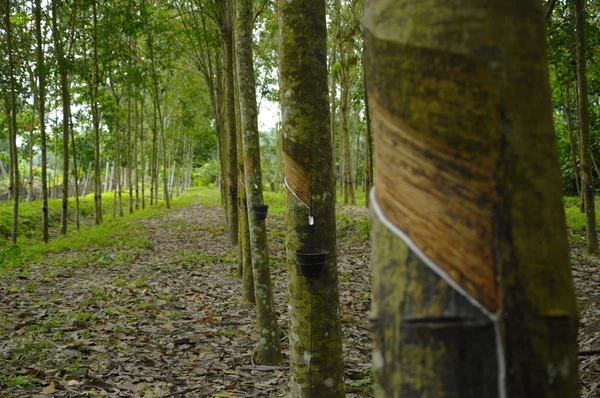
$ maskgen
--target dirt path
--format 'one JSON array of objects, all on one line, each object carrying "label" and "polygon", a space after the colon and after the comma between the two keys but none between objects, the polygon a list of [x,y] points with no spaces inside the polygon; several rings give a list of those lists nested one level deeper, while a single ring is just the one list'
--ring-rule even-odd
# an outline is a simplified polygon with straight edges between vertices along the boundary
[{"label": "dirt path", "polygon": [[[156,218],[138,221],[140,237],[146,237],[151,243],[147,249],[129,249],[126,244],[101,252],[50,256],[19,277],[0,281],[0,370],[0,385],[10,385],[0,392],[0,397],[166,397],[178,391],[178,397],[274,397],[287,395],[288,374],[287,363],[274,369],[254,368],[251,359],[255,343],[254,308],[240,304],[241,282],[236,276],[236,252],[228,246],[221,209],[195,205],[174,210]],[[368,317],[370,284],[369,245],[350,229],[339,243],[344,340],[348,396],[369,396],[370,340]],[[282,215],[272,215],[268,221],[273,279],[283,344],[287,348],[287,315]],[[361,215],[366,214],[360,209],[353,209]]]}]

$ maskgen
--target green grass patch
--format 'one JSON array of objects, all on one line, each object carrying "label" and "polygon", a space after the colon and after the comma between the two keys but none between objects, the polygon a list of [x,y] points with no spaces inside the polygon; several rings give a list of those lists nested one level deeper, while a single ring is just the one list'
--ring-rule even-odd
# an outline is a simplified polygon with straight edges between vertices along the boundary
[{"label": "green grass patch", "polygon": [[[152,247],[151,241],[147,239],[147,234],[144,226],[133,221],[157,217],[165,212],[165,204],[162,200],[152,207],[147,204],[146,208],[138,210],[131,214],[127,213],[128,194],[123,193],[122,197],[125,213],[123,217],[112,217],[114,202],[113,193],[105,193],[103,197],[103,225],[94,226],[94,211],[93,194],[80,199],[81,229],[77,231],[74,224],[75,202],[74,198],[69,199],[70,214],[69,221],[69,231],[66,236],[58,235],[61,199],[49,200],[50,228],[52,239],[46,245],[41,240],[41,201],[37,201],[20,203],[19,220],[19,236],[17,244],[13,244],[9,239],[12,222],[12,202],[0,202],[0,272],[20,268],[19,272],[23,273],[26,265],[40,261],[45,255],[61,253],[80,253],[71,257],[61,257],[55,261],[57,265],[79,266],[94,261],[101,263],[127,263],[133,254],[122,250],[127,249],[147,249]],[[200,189],[191,189],[183,195],[171,201],[172,207],[187,206],[197,203],[213,203],[220,193],[216,190]],[[98,250],[107,248],[124,251],[113,257],[97,254]]]},{"label": "green grass patch", "polygon": [[[585,213],[580,211],[580,197],[566,196],[562,199],[564,200],[566,222],[568,227],[574,232],[583,232],[586,230],[586,226]],[[600,224],[600,198],[595,198],[596,217],[596,221],[599,226]]]}]

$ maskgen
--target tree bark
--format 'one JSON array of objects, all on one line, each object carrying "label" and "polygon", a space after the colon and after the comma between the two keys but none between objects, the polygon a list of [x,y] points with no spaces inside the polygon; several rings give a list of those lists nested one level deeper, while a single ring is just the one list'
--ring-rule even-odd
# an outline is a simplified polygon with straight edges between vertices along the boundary
[{"label": "tree bark", "polygon": [[131,154],[132,148],[131,120],[132,108],[132,98],[131,92],[129,92],[128,101],[127,129],[127,145],[126,149],[127,173],[127,186],[129,194],[129,198],[128,205],[129,214],[132,214],[134,210],[134,200],[132,180],[132,158]]},{"label": "tree bark", "polygon": [[589,108],[586,57],[586,45],[585,26],[586,14],[584,8],[583,0],[575,0],[576,24],[577,70],[578,89],[578,95],[577,110],[579,126],[581,147],[581,188],[584,198],[584,203],[586,219],[587,250],[588,254],[599,255],[599,250],[598,237],[596,227],[596,222],[594,196],[590,139]]},{"label": "tree bark", "polygon": [[365,79],[364,86],[364,94],[365,114],[366,124],[365,147],[365,152],[363,168],[363,181],[365,193],[365,207],[369,208],[369,201],[370,193],[373,183],[373,144],[372,127],[366,83]]},{"label": "tree bark", "polygon": [[145,102],[145,94],[143,91],[142,94],[140,108],[140,156],[141,158],[140,165],[142,169],[141,178],[141,201],[142,209],[145,209],[146,202],[145,195],[145,179],[147,167],[146,165],[144,147],[144,124]]},{"label": "tree bark", "polygon": [[243,140],[242,136],[241,119],[240,121],[240,127],[237,131],[237,141],[241,145],[237,145],[238,173],[238,206],[239,204],[238,217],[239,221],[238,262],[242,272],[242,301],[247,304],[256,304],[255,295],[253,270],[248,213],[248,202],[246,192],[243,148],[241,144]]},{"label": "tree bark", "polygon": [[28,150],[29,162],[29,176],[28,180],[27,201],[29,202],[34,200],[33,195],[33,154],[34,138],[35,122],[36,110],[35,105],[36,107],[38,99],[37,97],[35,79],[32,73],[31,78],[31,83],[34,99],[33,103],[32,110],[31,124],[29,134],[29,146]]},{"label": "tree bark", "polygon": [[372,318],[374,333],[373,364],[376,396],[381,397],[425,397],[578,398],[577,310],[571,277],[557,153],[554,140],[542,4],[532,0],[468,0],[457,3],[439,0],[425,2],[369,0],[364,3],[366,76],[375,143],[375,188],[372,198],[373,278]]},{"label": "tree bark", "polygon": [[574,139],[572,121],[571,114],[570,99],[570,95],[569,84],[567,83],[565,91],[565,110],[567,122],[567,130],[569,138],[571,159],[572,170],[575,178],[576,189],[578,196],[581,196],[580,184],[579,179],[579,174],[577,166],[577,146]]},{"label": "tree bark", "polygon": [[52,12],[52,31],[54,40],[55,50],[58,62],[61,90],[62,126],[63,132],[62,136],[63,142],[63,178],[62,191],[61,234],[66,235],[68,226],[68,207],[69,185],[69,150],[70,128],[70,95],[68,79],[68,67],[64,52],[57,21],[57,0],[51,0]]},{"label": "tree bark", "polygon": [[79,173],[77,159],[77,155],[75,135],[72,126],[71,113],[70,116],[70,134],[72,151],[73,161],[74,189],[75,187],[75,218],[76,230],[80,230],[80,204],[79,193],[80,195],[79,186]]},{"label": "tree bark", "polygon": [[97,24],[98,20],[97,13],[97,5],[96,0],[92,0],[93,18],[92,42],[93,58],[92,75],[88,82],[89,86],[93,128],[94,134],[94,191],[95,213],[95,225],[101,225],[103,220],[102,213],[102,193],[101,168],[100,145],[100,122],[99,105],[97,101],[98,96],[99,74],[98,65],[99,61],[98,56],[98,33]]},{"label": "tree bark", "polygon": [[19,183],[18,154],[16,142],[17,132],[17,115],[15,69],[15,65],[13,49],[12,26],[10,19],[11,11],[11,4],[10,0],[6,0],[5,7],[5,23],[7,50],[8,56],[10,88],[10,97],[9,122],[9,142],[12,162],[10,166],[12,179],[11,183],[13,198],[13,219],[11,235],[11,241],[15,244],[17,240],[18,230],[19,198],[20,194]]},{"label": "tree bark", "polygon": [[[236,41],[238,80],[239,84],[242,139],[243,150],[246,192],[249,207],[263,204],[262,180],[258,123],[258,109],[256,101],[255,76],[254,72],[252,48],[252,40],[253,9],[251,0],[237,0],[237,12],[235,33]],[[269,260],[269,254],[267,240],[266,221],[258,219],[252,212],[248,211],[248,220],[256,306],[257,310],[259,338],[257,352],[261,363],[268,364],[280,363],[282,359],[278,325],[273,296]]]},{"label": "tree bark", "polygon": [[[286,252],[290,316],[290,392],[292,397],[344,397],[344,369],[342,355],[342,343],[335,230],[335,192],[333,160],[330,128],[326,57],[326,22],[325,0],[295,0],[279,2],[280,56],[285,172],[288,187],[286,218],[287,239]],[[295,261],[295,251],[315,247],[329,251],[328,260],[320,277],[312,281],[302,275]],[[314,220],[314,226],[308,224],[309,208]],[[305,205],[295,195],[302,199]]]},{"label": "tree bark", "polygon": [[139,173],[138,150],[138,146],[139,118],[138,105],[137,92],[134,98],[133,108],[134,110],[134,134],[133,141],[134,139],[133,151],[134,157],[133,161],[134,173],[135,197],[135,210],[139,210],[140,206],[139,189]]},{"label": "tree bark", "polygon": [[225,122],[227,135],[226,142],[226,151],[224,152],[227,168],[226,185],[229,191],[229,196],[227,208],[228,212],[229,233],[231,246],[236,246],[238,237],[238,217],[237,194],[237,162],[236,157],[237,153],[235,113],[234,79],[233,60],[233,41],[232,10],[232,0],[226,0],[224,4],[224,19],[221,25],[221,32],[224,48],[225,95]]}]

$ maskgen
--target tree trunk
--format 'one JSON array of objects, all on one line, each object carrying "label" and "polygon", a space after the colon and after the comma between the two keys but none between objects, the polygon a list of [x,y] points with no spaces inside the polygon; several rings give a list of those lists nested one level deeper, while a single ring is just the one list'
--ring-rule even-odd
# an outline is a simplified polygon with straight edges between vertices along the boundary
[{"label": "tree trunk", "polygon": [[[326,57],[326,21],[324,0],[296,0],[279,2],[281,84],[283,117],[283,141],[286,180],[289,187],[286,210],[287,240],[286,248],[290,317],[290,392],[292,397],[344,397],[344,375],[335,230],[335,192],[329,110]],[[329,251],[328,260],[320,277],[311,281],[302,275],[295,261],[295,250],[320,248]],[[314,225],[308,225],[309,212],[314,219]]]},{"label": "tree trunk", "polygon": [[[253,9],[251,0],[237,0],[236,36],[237,64],[240,99],[242,142],[237,144],[243,145],[244,164],[247,200],[249,207],[263,204],[262,181],[258,124],[258,110],[256,101],[255,80],[252,49],[252,41]],[[259,340],[257,352],[261,363],[272,364],[281,362],[281,348],[279,338],[279,331],[273,297],[267,240],[266,222],[257,218],[252,212],[248,210],[248,219],[253,273],[254,277],[255,295],[258,320]]]},{"label": "tree trunk", "polygon": [[32,90],[34,94],[34,99],[32,109],[32,113],[31,124],[29,133],[29,146],[28,150],[29,162],[29,176],[28,181],[27,202],[34,200],[33,193],[33,152],[34,140],[35,118],[35,105],[37,105],[38,97],[37,99],[36,90],[35,80],[32,74],[31,81],[32,79]]},{"label": "tree trunk", "polygon": [[[73,161],[74,186],[75,190],[75,216],[76,230],[80,230],[80,215],[79,182],[79,173],[77,159],[77,154],[76,145],[75,134],[72,128],[70,128],[70,134],[72,151]],[[70,126],[72,126],[72,121],[70,118]]]},{"label": "tree trunk", "polygon": [[372,318],[374,333],[373,366],[377,397],[421,397],[578,398],[577,311],[571,277],[558,162],[554,136],[541,1],[465,0],[460,7],[449,1],[368,0],[364,3],[366,76],[375,141],[375,188],[371,201],[373,229],[373,289]]},{"label": "tree trunk", "polygon": [[586,219],[587,247],[588,254],[599,255],[599,250],[595,211],[591,157],[588,91],[586,64],[586,47],[585,24],[586,14],[584,8],[583,0],[575,0],[576,24],[577,64],[578,97],[577,108],[581,145],[581,188],[584,198],[584,203]]},{"label": "tree trunk", "polygon": [[153,98],[153,103],[152,140],[152,150],[150,171],[151,177],[150,176],[151,181],[150,192],[151,193],[150,200],[150,205],[153,205],[156,197],[155,193],[157,190],[157,172],[156,168],[157,162],[157,133],[158,129],[157,124],[157,106],[155,98]]},{"label": "tree trunk", "polygon": [[135,210],[139,210],[140,206],[139,189],[139,174],[138,151],[138,135],[139,127],[138,123],[139,119],[137,95],[134,98],[134,105],[133,103],[134,111],[134,135],[133,140],[134,143],[133,147],[134,157],[133,161],[134,173],[135,197]]},{"label": "tree trunk", "polygon": [[343,150],[341,154],[342,174],[343,193],[344,203],[348,205],[352,189],[352,174],[351,159],[349,123],[350,101],[350,86],[349,67],[347,58],[348,56],[342,48],[341,53],[342,75],[341,84],[341,101],[340,108],[342,119],[341,142]]},{"label": "tree trunk", "polygon": [[140,166],[142,167],[141,180],[141,193],[142,209],[145,209],[146,202],[145,197],[145,178],[146,174],[147,166],[145,159],[144,144],[144,122],[145,100],[145,95],[143,91],[142,95],[140,107],[140,156],[141,154]]},{"label": "tree trunk", "polygon": [[256,304],[255,295],[253,269],[252,260],[248,213],[248,205],[245,182],[244,157],[242,145],[243,140],[242,136],[241,119],[240,121],[240,127],[237,131],[237,142],[241,145],[237,145],[238,173],[238,202],[239,206],[238,215],[239,223],[238,262],[238,268],[241,264],[242,278],[242,301],[247,304]]},{"label": "tree trunk", "polygon": [[128,104],[127,129],[127,147],[126,152],[127,170],[127,184],[129,195],[129,202],[128,200],[129,208],[129,214],[133,214],[134,204],[134,199],[132,181],[132,165],[131,156],[132,144],[131,123],[132,103],[131,92],[129,93]]},{"label": "tree trunk", "polygon": [[61,39],[57,21],[57,0],[51,0],[52,12],[52,30],[56,55],[58,61],[59,75],[60,75],[62,119],[63,139],[63,178],[62,191],[61,234],[66,235],[68,224],[68,207],[69,185],[69,150],[70,128],[70,96],[68,78],[68,70],[67,61],[65,58]]},{"label": "tree trunk", "polygon": [[232,0],[226,0],[223,6],[225,7],[224,18],[221,25],[221,31],[224,49],[225,94],[225,109],[226,139],[225,163],[227,167],[226,184],[228,190],[229,196],[227,208],[228,212],[229,234],[231,246],[236,246],[238,237],[237,174],[237,162],[236,158],[237,152],[235,116],[234,78],[233,61],[233,41],[232,10]]},{"label": "tree trunk", "polygon": [[[160,125],[162,145],[162,151],[163,175],[163,191],[166,208],[170,210],[170,198],[168,185],[169,175],[167,153],[166,146],[166,135],[164,125],[164,119],[162,115],[160,103],[158,105],[158,113],[160,120]],[[157,85],[156,89],[159,90]],[[157,90],[157,95],[159,94]]]},{"label": "tree trunk", "polygon": [[[92,0],[93,25],[92,36],[93,63],[92,70],[92,76],[88,82],[90,94],[90,99],[92,115],[92,120],[94,135],[94,193],[95,215],[95,225],[101,224],[103,220],[102,213],[102,192],[101,169],[100,146],[100,121],[99,106],[97,101],[98,93],[99,76],[98,65],[99,61],[98,56],[98,42],[97,19],[97,5],[96,0]],[[83,52],[85,57],[86,51]],[[84,33],[84,41],[85,39],[85,31]],[[87,65],[87,58],[85,58],[86,62]]]},{"label": "tree trunk", "polygon": [[19,195],[19,183],[18,154],[16,142],[17,132],[17,115],[15,69],[15,64],[13,51],[12,34],[12,28],[10,19],[11,11],[11,4],[10,0],[6,0],[5,7],[5,23],[7,50],[8,55],[10,87],[10,95],[9,125],[9,139],[10,151],[12,154],[11,172],[12,180],[11,184],[13,196],[13,219],[11,235],[11,241],[16,244],[18,231]]},{"label": "tree trunk", "polygon": [[[238,264],[238,276],[243,277],[245,255],[247,254],[251,261],[246,265],[252,270],[251,254],[249,231],[248,235],[244,234],[244,230],[249,228],[247,214],[247,195],[245,191],[245,181],[244,160],[242,144],[242,138],[241,103],[239,87],[237,52],[234,50],[234,58],[233,62],[235,79],[234,78],[236,122],[236,138],[237,166],[238,168],[237,173],[238,177],[237,184],[238,225],[238,256],[237,260]],[[248,244],[246,247],[247,253],[244,252],[243,241],[244,237],[248,239]],[[242,296],[247,292],[242,291]],[[235,11],[231,14],[235,16]]]},{"label": "tree trunk", "polygon": [[569,138],[572,170],[575,178],[576,189],[579,197],[581,194],[579,179],[579,174],[577,166],[577,147],[573,135],[573,130],[571,114],[570,99],[570,94],[569,85],[567,83],[565,93],[565,110],[567,122],[567,130]]},{"label": "tree trunk", "polygon": [[116,105],[114,120],[115,149],[115,154],[114,173],[116,186],[115,189],[115,198],[117,198],[118,210],[119,217],[123,217],[122,192],[121,157],[121,144],[120,121],[120,98],[115,95]]},{"label": "tree trunk", "polygon": [[364,85],[364,93],[365,113],[366,125],[365,148],[365,154],[363,168],[363,181],[365,193],[365,207],[369,208],[369,199],[372,186],[373,176],[373,147],[372,126],[369,107],[368,95],[365,80]]}]

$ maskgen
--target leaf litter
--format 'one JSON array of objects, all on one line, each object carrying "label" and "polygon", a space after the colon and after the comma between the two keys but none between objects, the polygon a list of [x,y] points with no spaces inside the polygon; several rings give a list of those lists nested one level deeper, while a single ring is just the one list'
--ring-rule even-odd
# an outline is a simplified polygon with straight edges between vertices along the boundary
[{"label": "leaf litter", "polygon": [[[284,362],[277,367],[254,366],[252,360],[256,339],[255,308],[241,303],[241,282],[237,275],[237,250],[229,246],[221,208],[193,205],[175,209],[155,218],[132,221],[139,224],[139,232],[153,244],[147,248],[129,248],[126,241],[111,250],[98,249],[101,253],[70,252],[47,256],[42,262],[30,265],[0,278],[0,397],[135,397],[145,398],[172,397],[282,397],[288,395],[288,346],[287,339],[288,316],[285,301],[287,292],[284,260],[283,215],[273,214],[267,220],[275,299],[282,336]],[[368,326],[371,282],[369,241],[351,228],[344,230],[338,240],[345,368],[348,397],[372,396],[370,368],[371,338]],[[368,213],[363,208],[341,207],[347,217],[364,219]]]}]

